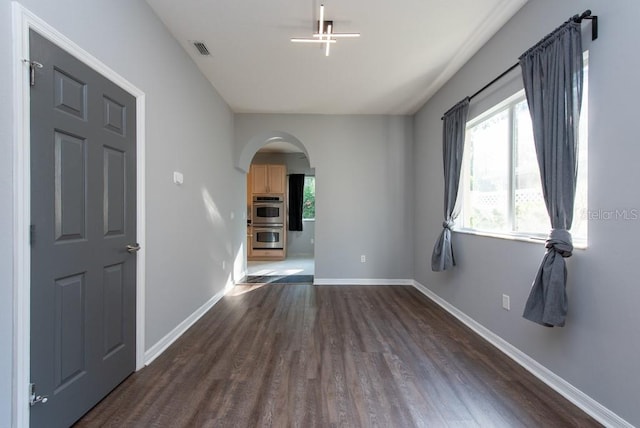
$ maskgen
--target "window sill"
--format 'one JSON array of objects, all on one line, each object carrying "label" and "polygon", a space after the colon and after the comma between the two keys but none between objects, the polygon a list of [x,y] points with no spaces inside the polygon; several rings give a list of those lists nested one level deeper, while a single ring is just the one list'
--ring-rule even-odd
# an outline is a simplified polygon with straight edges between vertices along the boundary
[{"label": "window sill", "polygon": [[303,222],[315,222],[315,218],[313,219],[302,219]]},{"label": "window sill", "polygon": [[[501,239],[544,245],[547,237],[539,237],[511,234],[504,234],[493,232],[481,231],[472,229],[456,228],[451,231],[458,233],[478,236]],[[575,250],[586,250],[588,247],[587,243],[583,242],[574,242],[573,245]]]}]

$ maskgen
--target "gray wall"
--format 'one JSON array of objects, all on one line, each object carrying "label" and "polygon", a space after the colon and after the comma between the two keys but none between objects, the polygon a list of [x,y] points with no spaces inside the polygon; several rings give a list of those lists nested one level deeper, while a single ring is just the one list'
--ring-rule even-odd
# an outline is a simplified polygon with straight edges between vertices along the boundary
[{"label": "gray wall", "polygon": [[[416,279],[453,305],[631,423],[640,425],[640,372],[637,361],[640,354],[640,314],[638,310],[640,266],[640,219],[595,220],[589,221],[589,247],[585,250],[577,250],[568,262],[569,278],[569,312],[566,328],[547,329],[525,320],[521,316],[530,286],[544,252],[543,245],[454,233],[454,242],[458,265],[451,273],[432,273],[428,263],[433,245],[441,229],[442,211],[441,116],[447,109],[466,95],[470,95],[515,62],[520,54],[569,17],[588,8],[600,17],[600,37],[590,47],[589,188],[589,207],[592,212],[640,208],[637,185],[640,180],[640,170],[636,165],[640,152],[637,127],[640,58],[637,54],[636,18],[640,15],[640,3],[634,0],[602,0],[578,1],[530,0],[525,7],[424,106],[415,117],[416,222],[415,261]],[[512,311],[501,310],[501,293],[511,295]]]},{"label": "gray wall", "polygon": [[[224,287],[232,272],[232,266],[245,235],[244,213],[245,199],[240,190],[244,185],[244,175],[233,167],[233,113],[143,0],[68,0],[63,2],[46,0],[25,0],[22,4],[145,92],[147,97],[147,172],[147,218],[146,347],[150,347]],[[12,161],[11,56],[12,42],[9,0],[0,0],[0,73],[4,78],[0,84],[0,95],[4,102],[0,106],[0,150],[6,155],[0,156],[0,196],[4,207],[0,214],[0,350],[0,422],[1,427],[9,426],[11,417],[12,297]],[[172,182],[173,170],[184,172],[185,184],[178,188]],[[233,210],[235,220],[229,219]]]},{"label": "gray wall", "polygon": [[287,257],[306,256],[304,257],[314,256],[315,238],[315,220],[303,220],[303,231],[287,231]]},{"label": "gray wall", "polygon": [[[367,278],[372,279],[401,279],[412,278],[412,195],[412,118],[405,116],[352,116],[239,114],[235,118],[235,136],[238,154],[254,136],[270,131],[286,132],[293,135],[304,144],[308,152],[310,163],[316,173],[316,212],[315,277],[325,279]],[[359,257],[364,253],[368,261],[362,265]]]},{"label": "gray wall", "polygon": [[[305,176],[315,176],[315,170],[310,167],[308,158],[302,153],[281,153],[257,152],[252,161],[252,164],[285,164],[287,169],[287,174],[305,174]],[[313,256],[314,252],[315,228],[315,220],[303,220],[303,231],[287,231],[287,257],[298,256]]]}]

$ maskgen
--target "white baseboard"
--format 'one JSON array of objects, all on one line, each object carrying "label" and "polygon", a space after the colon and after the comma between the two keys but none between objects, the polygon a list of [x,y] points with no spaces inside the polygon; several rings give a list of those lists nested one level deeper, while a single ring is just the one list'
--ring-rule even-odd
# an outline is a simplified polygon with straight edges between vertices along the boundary
[{"label": "white baseboard", "polygon": [[420,283],[413,281],[414,287],[427,297],[459,320],[535,376],[599,422],[607,427],[635,428],[634,426],[545,367],[494,333],[483,326]]},{"label": "white baseboard", "polygon": [[314,278],[314,285],[409,285],[414,286],[414,281],[409,279],[356,279],[352,278],[348,279],[322,278]]},{"label": "white baseboard", "polygon": [[194,312],[171,331],[146,351],[144,355],[144,361],[145,365],[149,365],[157,358],[172,344],[180,337],[196,322],[209,310],[224,297],[225,294],[233,287],[233,283],[227,283],[224,289],[217,293],[208,301]]}]

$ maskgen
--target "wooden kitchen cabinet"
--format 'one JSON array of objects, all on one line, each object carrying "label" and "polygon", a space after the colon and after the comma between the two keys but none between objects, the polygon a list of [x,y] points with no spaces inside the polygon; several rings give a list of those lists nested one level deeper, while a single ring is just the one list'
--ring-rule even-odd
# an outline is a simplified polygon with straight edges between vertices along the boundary
[{"label": "wooden kitchen cabinet", "polygon": [[286,169],[285,165],[265,164],[262,165],[256,164],[251,166],[250,176],[252,189],[251,190],[253,194],[262,194],[266,193],[283,194],[285,193],[285,185]]},{"label": "wooden kitchen cabinet", "polygon": [[247,259],[252,261],[275,260],[284,260],[286,257],[286,253],[284,249],[279,249],[277,250],[273,249],[269,250],[261,249],[251,249],[251,258]]},{"label": "wooden kitchen cabinet", "polygon": [[[286,190],[286,166],[277,164],[252,164],[247,179],[247,200],[249,219],[255,222],[253,210],[253,198],[258,195],[270,194],[284,197]],[[250,223],[247,230],[247,260],[283,260],[286,256],[286,227],[282,227],[284,236],[282,249],[273,249],[253,248],[253,243],[256,224]],[[286,201],[283,205],[286,214]]]}]

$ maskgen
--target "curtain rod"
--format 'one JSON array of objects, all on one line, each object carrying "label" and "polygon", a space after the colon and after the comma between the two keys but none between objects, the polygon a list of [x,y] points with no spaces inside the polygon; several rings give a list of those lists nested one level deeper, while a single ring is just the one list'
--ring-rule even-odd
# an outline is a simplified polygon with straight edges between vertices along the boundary
[{"label": "curtain rod", "polygon": [[[585,10],[581,15],[576,14],[566,22],[573,21],[577,23],[581,23],[585,19],[592,20],[592,40],[596,40],[598,36],[598,15],[592,15],[591,10]],[[472,95],[468,97],[470,100],[477,96],[484,91],[494,84],[510,72],[519,66],[519,62],[514,64],[498,76],[477,91]],[[444,116],[440,118],[443,120]]]}]

